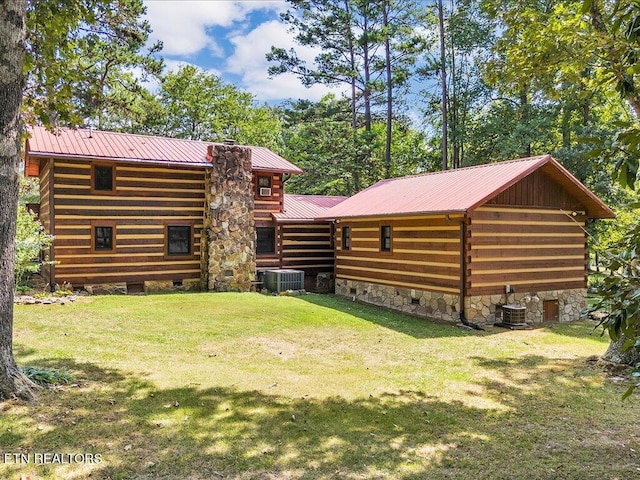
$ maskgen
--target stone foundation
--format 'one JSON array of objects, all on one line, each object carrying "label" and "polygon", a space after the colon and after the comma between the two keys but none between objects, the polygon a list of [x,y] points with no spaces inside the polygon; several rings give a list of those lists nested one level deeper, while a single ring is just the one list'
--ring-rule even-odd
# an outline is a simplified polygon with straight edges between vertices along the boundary
[{"label": "stone foundation", "polygon": [[83,285],[83,289],[92,295],[113,295],[118,294],[125,295],[128,293],[127,284],[124,282],[117,283],[90,284]]},{"label": "stone foundation", "polygon": [[201,282],[197,279],[185,279],[179,285],[175,285],[173,281],[145,281],[143,289],[145,293],[179,291],[197,291],[201,290]]},{"label": "stone foundation", "polygon": [[501,320],[501,312],[496,307],[507,303],[526,307],[526,322],[534,325],[544,323],[544,301],[558,301],[558,322],[568,322],[578,320],[586,309],[587,289],[571,289],[569,290],[562,290],[538,292],[514,293],[509,294],[507,302],[505,294],[499,295],[472,296],[465,298],[465,312],[467,320],[487,324],[492,324]]},{"label": "stone foundation", "polygon": [[453,322],[459,321],[459,296],[451,294],[418,290],[357,281],[348,280],[337,278],[335,282],[335,294],[348,298],[401,311],[410,314]]},{"label": "stone foundation", "polygon": [[317,293],[329,293],[335,291],[335,277],[333,273],[322,272],[317,274],[315,282],[315,287],[314,291]]},{"label": "stone foundation", "polygon": [[251,148],[233,145],[210,145],[207,157],[211,162],[213,168],[207,171],[205,186],[205,195],[206,201],[205,210],[204,233],[206,238],[202,240],[204,284],[208,290],[219,291],[250,291],[255,277],[255,223],[253,218],[254,202],[252,182]]},{"label": "stone foundation", "polygon": [[[335,294],[348,298],[420,316],[457,323],[460,318],[459,296],[450,294],[397,287],[342,279],[337,278],[335,282]],[[587,289],[571,289],[573,290],[520,293],[510,293],[508,303],[526,307],[526,322],[534,325],[542,323],[544,319],[543,312],[544,301],[552,300],[558,302],[558,321],[563,322],[578,320],[586,308]],[[472,322],[485,325],[492,325],[502,317],[496,318],[496,310],[500,314],[500,307],[506,303],[505,294],[465,297],[465,317]]]}]

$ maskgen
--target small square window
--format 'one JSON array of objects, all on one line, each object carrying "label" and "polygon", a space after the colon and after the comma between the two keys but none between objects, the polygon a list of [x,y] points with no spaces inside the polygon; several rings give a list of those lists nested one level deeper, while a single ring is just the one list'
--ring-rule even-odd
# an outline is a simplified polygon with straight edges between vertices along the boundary
[{"label": "small square window", "polygon": [[342,249],[345,250],[349,250],[350,248],[350,227],[348,226],[343,226],[342,229]]},{"label": "small square window", "polygon": [[258,179],[258,187],[271,188],[271,182],[272,178],[269,176],[259,176]]},{"label": "small square window", "polygon": [[114,247],[114,236],[113,234],[114,230],[113,226],[101,226],[96,225],[94,228],[94,239],[93,246],[95,251],[113,251]]},{"label": "small square window", "polygon": [[93,190],[98,191],[106,192],[110,192],[114,190],[114,170],[113,166],[95,165],[93,167]]},{"label": "small square window", "polygon": [[167,225],[167,255],[191,255],[192,237],[192,227],[189,225]]},{"label": "small square window", "polygon": [[380,250],[383,252],[391,252],[391,226],[387,225],[380,226]]},{"label": "small square window", "polygon": [[256,227],[256,234],[257,239],[256,254],[275,254],[275,227]]}]

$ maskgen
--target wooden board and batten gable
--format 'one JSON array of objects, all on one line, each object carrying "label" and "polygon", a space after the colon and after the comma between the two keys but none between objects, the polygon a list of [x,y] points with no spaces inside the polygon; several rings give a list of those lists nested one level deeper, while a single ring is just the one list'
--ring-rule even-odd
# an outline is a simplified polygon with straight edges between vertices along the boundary
[{"label": "wooden board and batten gable", "polygon": [[[40,178],[40,218],[46,230],[56,236],[49,257],[55,263],[44,272],[50,285],[68,283],[76,287],[98,284],[125,284],[129,291],[139,289],[150,282],[201,285],[205,246],[203,240],[206,195],[205,190],[206,171],[212,168],[211,158],[207,158],[209,142],[79,129],[61,129],[54,134],[40,127],[31,127],[26,145],[25,160],[25,175]],[[303,173],[300,169],[268,149],[261,147],[250,147],[254,192],[253,216],[257,226],[277,230],[272,214],[283,211],[283,175]],[[274,254],[257,255],[257,263],[267,265]]]},{"label": "wooden board and batten gable", "polygon": [[461,317],[478,322],[493,323],[501,315],[504,305],[526,307],[526,319],[531,324],[545,319],[570,320],[577,319],[585,305],[588,259],[586,226],[588,219],[613,218],[615,214],[550,155],[381,181],[325,212],[320,218],[336,220],[336,293],[364,301],[417,314],[458,322]]}]

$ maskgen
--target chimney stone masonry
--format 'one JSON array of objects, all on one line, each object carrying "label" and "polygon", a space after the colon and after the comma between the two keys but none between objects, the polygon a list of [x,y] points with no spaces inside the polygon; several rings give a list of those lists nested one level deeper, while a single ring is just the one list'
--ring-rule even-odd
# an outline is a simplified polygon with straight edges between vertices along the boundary
[{"label": "chimney stone masonry", "polygon": [[203,256],[203,272],[206,277],[203,282],[210,291],[250,291],[255,279],[256,259],[255,244],[254,200],[252,184],[251,148],[242,146],[217,144],[208,146],[207,157],[212,162],[212,168],[208,170],[205,185],[206,190],[205,227],[206,239],[201,240],[207,244],[201,250],[207,254]]}]

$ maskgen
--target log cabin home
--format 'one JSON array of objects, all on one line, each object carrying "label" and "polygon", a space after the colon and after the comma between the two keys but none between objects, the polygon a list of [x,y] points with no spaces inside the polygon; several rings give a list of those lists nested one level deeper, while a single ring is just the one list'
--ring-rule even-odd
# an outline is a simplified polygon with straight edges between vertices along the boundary
[{"label": "log cabin home", "polygon": [[40,178],[39,216],[47,232],[56,236],[48,257],[55,263],[45,268],[44,277],[51,287],[65,283],[92,291],[117,291],[126,292],[166,289],[176,286],[186,289],[205,288],[211,290],[247,290],[255,280],[256,271],[284,267],[301,269],[312,275],[321,271],[333,272],[332,224],[314,217],[344,198],[289,196],[284,195],[284,183],[290,175],[303,173],[298,167],[266,148],[215,144],[199,141],[81,129],[61,129],[54,134],[41,127],[31,127],[25,150],[25,176]]},{"label": "log cabin home", "polygon": [[343,296],[419,315],[450,321],[468,320],[485,324],[498,323],[507,312],[522,312],[523,323],[539,323],[552,320],[567,321],[577,319],[585,308],[588,266],[586,223],[592,219],[615,217],[613,211],[582,184],[550,155],[380,181],[327,211],[319,218],[335,220],[336,240],[336,293]]},{"label": "log cabin home", "polygon": [[341,196],[307,195],[284,194],[284,211],[273,214],[277,229],[277,237],[282,243],[278,250],[279,260],[278,264],[280,268],[303,270],[308,274],[312,275],[322,272],[334,272],[334,235],[332,222],[315,220],[316,218],[332,207],[344,201],[347,197]]}]

